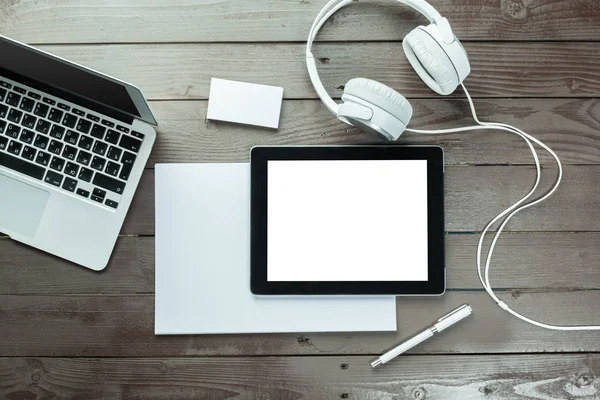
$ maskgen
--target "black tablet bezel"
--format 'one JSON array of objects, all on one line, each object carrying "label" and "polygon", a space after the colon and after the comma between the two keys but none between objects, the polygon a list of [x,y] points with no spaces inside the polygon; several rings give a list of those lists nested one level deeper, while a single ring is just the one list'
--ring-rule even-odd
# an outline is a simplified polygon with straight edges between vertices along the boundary
[{"label": "black tablet bezel", "polygon": [[[443,148],[435,146],[314,146],[254,147],[251,151],[251,292],[257,295],[344,295],[354,294],[389,295],[439,295],[445,292],[444,233],[444,182]],[[301,281],[287,282],[277,281],[271,282],[267,280],[267,215],[268,209],[267,184],[268,160],[427,160],[428,194],[428,281],[359,281],[353,282],[335,281],[321,282]]]}]

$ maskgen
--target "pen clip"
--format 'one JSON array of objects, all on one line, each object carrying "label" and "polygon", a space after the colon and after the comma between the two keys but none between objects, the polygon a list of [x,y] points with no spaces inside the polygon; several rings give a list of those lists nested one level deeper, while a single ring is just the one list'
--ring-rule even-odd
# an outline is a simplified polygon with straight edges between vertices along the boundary
[{"label": "pen clip", "polygon": [[460,311],[470,306],[468,304],[464,304],[462,305],[456,309],[453,310],[447,314],[438,319],[437,323],[438,322],[440,322],[451,316]]}]

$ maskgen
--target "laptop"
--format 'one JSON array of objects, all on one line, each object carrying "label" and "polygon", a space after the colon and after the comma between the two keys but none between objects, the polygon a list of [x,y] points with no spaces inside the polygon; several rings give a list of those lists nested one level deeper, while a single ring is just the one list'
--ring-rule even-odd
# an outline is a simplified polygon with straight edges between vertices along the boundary
[{"label": "laptop", "polygon": [[0,35],[0,231],[13,239],[93,270],[101,270],[106,267],[156,138],[156,121],[141,91],[132,85],[7,38]]}]

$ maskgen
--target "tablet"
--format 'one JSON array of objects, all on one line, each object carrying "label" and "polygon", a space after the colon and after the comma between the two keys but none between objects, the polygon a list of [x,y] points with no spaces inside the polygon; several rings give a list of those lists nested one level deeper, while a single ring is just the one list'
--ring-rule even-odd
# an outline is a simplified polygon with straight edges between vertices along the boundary
[{"label": "tablet", "polygon": [[444,241],[443,150],[439,147],[407,146],[291,146],[287,147],[254,147],[251,151],[251,292],[258,295],[439,295],[445,291]]}]

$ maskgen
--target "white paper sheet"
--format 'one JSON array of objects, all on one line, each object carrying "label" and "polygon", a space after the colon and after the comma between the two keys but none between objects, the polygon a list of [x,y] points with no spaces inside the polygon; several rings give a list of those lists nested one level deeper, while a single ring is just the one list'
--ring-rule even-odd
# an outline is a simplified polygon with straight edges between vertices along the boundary
[{"label": "white paper sheet", "polygon": [[156,283],[155,334],[269,333],[287,332],[396,331],[395,297],[278,297],[274,298],[256,297],[250,291],[250,207],[249,196],[250,173],[249,164],[168,164],[156,165]]}]

